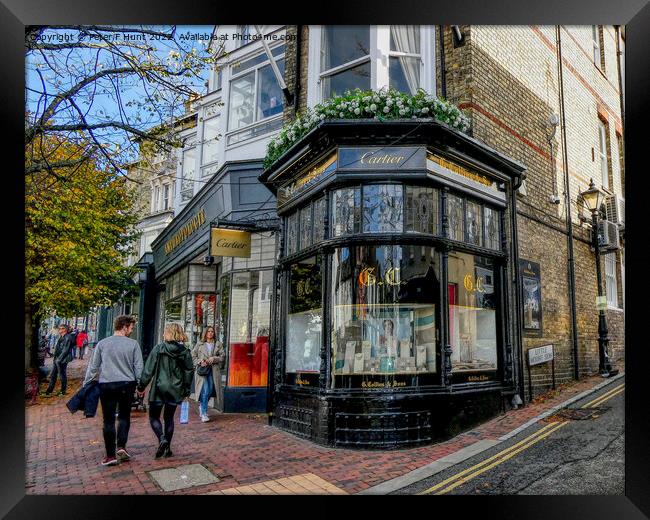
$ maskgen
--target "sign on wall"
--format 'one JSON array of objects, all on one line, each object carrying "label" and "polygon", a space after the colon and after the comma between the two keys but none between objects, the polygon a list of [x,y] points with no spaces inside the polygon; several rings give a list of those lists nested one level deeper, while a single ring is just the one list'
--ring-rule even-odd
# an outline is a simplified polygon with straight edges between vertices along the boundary
[{"label": "sign on wall", "polygon": [[542,333],[542,313],[541,290],[541,273],[539,264],[528,260],[520,259],[519,263],[522,287],[523,317],[523,330]]},{"label": "sign on wall", "polygon": [[211,256],[240,257],[249,258],[251,253],[251,233],[246,231],[217,228],[211,228]]},{"label": "sign on wall", "polygon": [[424,147],[380,147],[356,147],[352,148],[340,147],[338,150],[338,169],[371,170],[391,170],[414,169],[424,169],[426,166],[426,152]]},{"label": "sign on wall", "polygon": [[540,364],[553,360],[554,356],[554,348],[552,344],[550,344],[535,348],[528,349],[529,362],[529,366]]}]

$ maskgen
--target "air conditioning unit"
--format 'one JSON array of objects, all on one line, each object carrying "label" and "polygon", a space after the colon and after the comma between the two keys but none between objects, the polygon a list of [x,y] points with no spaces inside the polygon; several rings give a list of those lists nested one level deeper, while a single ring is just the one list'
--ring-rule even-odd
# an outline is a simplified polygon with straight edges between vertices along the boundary
[{"label": "air conditioning unit", "polygon": [[617,223],[607,220],[599,221],[598,236],[599,244],[600,248],[606,251],[611,251],[619,249],[619,227]]},{"label": "air conditioning unit", "polygon": [[606,219],[611,222],[615,223],[621,226],[624,226],[625,218],[625,203],[624,199],[617,195],[613,195],[606,197],[605,201],[606,215]]}]

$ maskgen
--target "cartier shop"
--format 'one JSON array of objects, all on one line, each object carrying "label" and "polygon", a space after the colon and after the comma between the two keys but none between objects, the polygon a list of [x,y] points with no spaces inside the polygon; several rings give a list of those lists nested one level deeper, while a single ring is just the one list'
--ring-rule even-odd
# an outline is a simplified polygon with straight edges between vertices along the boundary
[{"label": "cartier shop", "polygon": [[271,393],[272,424],[321,444],[349,448],[401,448],[433,443],[501,411],[517,391],[520,372],[520,343],[516,265],[515,191],[523,177],[525,167],[442,123],[406,120],[387,122],[363,121],[324,121],[259,176],[276,196],[282,226],[280,259],[277,268],[277,318],[272,325],[273,347]]}]

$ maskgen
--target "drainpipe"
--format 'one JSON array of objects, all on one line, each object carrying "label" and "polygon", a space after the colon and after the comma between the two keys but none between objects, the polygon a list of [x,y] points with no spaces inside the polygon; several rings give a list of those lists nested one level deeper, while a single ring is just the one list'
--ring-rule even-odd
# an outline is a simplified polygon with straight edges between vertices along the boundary
[{"label": "drainpipe", "polygon": [[563,145],[564,192],[565,201],[567,233],[569,298],[571,320],[574,369],[574,379],[579,380],[578,334],[576,316],[575,273],[573,239],[573,226],[571,218],[571,203],[568,162],[568,152],[566,130],[565,108],[564,97],[563,72],[560,26],[556,25],[556,38],[558,70],[561,126]]},{"label": "drainpipe", "polygon": [[620,41],[621,43],[621,26],[615,26],[616,36],[616,44],[617,64],[618,72],[619,94],[620,101],[621,119],[623,131],[623,135],[625,135],[624,128],[625,130],[625,119],[624,96],[622,73],[623,67],[622,63],[623,57],[623,53],[621,50]]},{"label": "drainpipe", "polygon": [[444,34],[444,26],[440,24],[439,29],[439,39],[440,55],[440,59],[441,97],[446,100],[446,66],[445,57]]}]

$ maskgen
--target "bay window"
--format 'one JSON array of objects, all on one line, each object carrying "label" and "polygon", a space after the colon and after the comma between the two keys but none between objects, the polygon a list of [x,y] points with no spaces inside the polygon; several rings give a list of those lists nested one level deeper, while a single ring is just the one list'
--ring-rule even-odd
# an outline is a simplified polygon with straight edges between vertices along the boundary
[{"label": "bay window", "polygon": [[[281,117],[284,107],[284,100],[282,91],[278,83],[268,58],[264,52],[254,57],[235,63],[231,68],[231,75],[229,101],[228,128],[229,132],[241,129],[248,130],[229,135],[227,144],[233,144],[276,129],[277,124],[256,125],[276,116],[281,123]],[[280,74],[284,75],[284,45],[279,45],[271,50]],[[247,128],[255,124],[255,130]]]},{"label": "bay window", "polygon": [[357,88],[364,90],[390,87],[402,92],[415,94],[420,87],[429,92],[434,92],[434,30],[432,26],[314,26],[310,28],[310,47],[315,49],[310,56],[311,66],[310,73],[313,79],[314,92],[308,92],[310,107],[318,102]]}]

